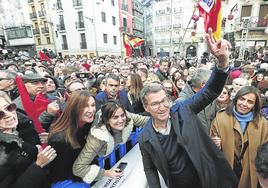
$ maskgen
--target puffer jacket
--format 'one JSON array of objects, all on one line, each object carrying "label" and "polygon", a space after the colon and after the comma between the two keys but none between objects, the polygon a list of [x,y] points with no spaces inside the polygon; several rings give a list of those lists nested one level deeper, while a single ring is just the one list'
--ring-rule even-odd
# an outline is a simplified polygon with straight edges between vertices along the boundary
[{"label": "puffer jacket", "polygon": [[73,166],[73,173],[77,176],[81,177],[85,182],[90,183],[96,180],[101,179],[104,175],[105,170],[94,164],[91,164],[93,160],[96,156],[100,157],[109,155],[114,149],[118,144],[123,144],[127,142],[130,135],[134,126],[139,127],[144,125],[148,121],[149,117],[133,114],[128,112],[127,115],[130,120],[122,131],[114,131],[112,135],[111,133],[104,124],[99,126],[98,124],[93,125],[87,138],[87,142],[76,160]]}]

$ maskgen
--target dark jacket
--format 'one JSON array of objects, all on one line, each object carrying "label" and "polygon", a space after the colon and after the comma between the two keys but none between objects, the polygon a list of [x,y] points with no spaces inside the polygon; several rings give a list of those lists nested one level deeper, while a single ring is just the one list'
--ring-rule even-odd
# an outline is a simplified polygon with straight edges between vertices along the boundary
[{"label": "dark jacket", "polygon": [[43,187],[46,176],[46,170],[36,165],[35,164],[37,153],[37,149],[35,145],[40,144],[39,138],[33,127],[32,121],[17,111],[19,123],[17,129],[18,135],[10,135],[4,134],[0,136],[0,159],[1,157],[0,166],[0,188],[13,188],[30,187],[28,188],[37,187]]},{"label": "dark jacket", "polygon": [[163,73],[159,68],[155,73],[157,75],[161,82],[165,80],[168,80],[169,79],[167,75],[168,74]]},{"label": "dark jacket", "polygon": [[[120,90],[118,94],[117,100],[124,106],[127,111],[134,113],[133,107],[131,105],[127,95],[126,91],[122,90]],[[101,92],[96,95],[96,104],[97,106],[96,105],[97,112],[101,107],[101,106],[108,102],[110,99],[108,97],[106,92],[104,91]]]},{"label": "dark jacket", "polygon": [[[217,110],[216,104],[216,100],[213,101],[213,102],[208,105],[197,114],[197,115],[201,122],[207,132],[208,134],[209,132],[211,123],[214,118],[215,118]],[[190,85],[188,84],[186,84],[185,88],[180,92],[179,97],[176,101],[182,101],[187,99],[191,97],[195,94]]]},{"label": "dark jacket", "polygon": [[[207,84],[201,91],[189,99],[182,102],[175,103],[171,109],[171,113],[170,113],[172,125],[174,127],[174,131],[177,137],[177,143],[186,151],[196,170],[200,179],[202,188],[237,188],[238,181],[236,177],[228,163],[225,159],[223,154],[218,149],[204,130],[196,114],[200,112],[203,108],[214,100],[220,93],[224,85],[227,75],[221,71],[215,70]],[[158,140],[155,132],[152,126],[152,120],[150,120],[144,128],[139,139],[140,148],[142,155],[144,168],[148,183],[150,188],[161,188],[157,171],[158,170],[163,177],[167,186],[173,188],[172,182],[170,177],[168,164]]]},{"label": "dark jacket", "polygon": [[86,142],[86,137],[91,127],[90,123],[83,126],[83,127],[78,130],[77,134],[77,138],[81,148],[74,149],[70,144],[66,142],[64,137],[62,133],[57,133],[52,136],[48,141],[48,144],[55,149],[57,153],[57,157],[48,165],[49,173],[48,181],[50,185],[51,184],[61,181],[69,179],[76,181],[82,181],[82,179],[72,174],[72,168],[74,161],[75,161]]}]

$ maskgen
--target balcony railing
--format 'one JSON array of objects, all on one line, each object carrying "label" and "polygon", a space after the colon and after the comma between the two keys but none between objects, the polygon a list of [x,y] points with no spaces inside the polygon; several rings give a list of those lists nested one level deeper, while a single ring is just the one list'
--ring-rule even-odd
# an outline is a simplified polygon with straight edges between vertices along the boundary
[{"label": "balcony railing", "polygon": [[[261,29],[261,30],[266,28],[268,25],[268,18],[264,19],[262,18],[261,20],[260,18],[256,16],[251,16],[253,17],[249,17],[249,19],[248,28],[252,30],[257,29],[257,30]],[[234,25],[235,25],[235,29],[238,30],[242,29],[243,25],[242,20],[244,19],[242,18],[238,18],[237,20],[236,18]]]},{"label": "balcony railing", "polygon": [[122,26],[124,27],[121,27],[121,32],[130,33],[130,28],[126,26]]},{"label": "balcony railing", "polygon": [[61,23],[57,25],[57,30],[60,31],[64,31],[65,29],[65,24],[63,23]]},{"label": "balcony railing", "polygon": [[40,35],[40,31],[37,27],[36,29],[33,29],[33,34],[36,35]]},{"label": "balcony railing", "polygon": [[155,44],[157,45],[161,45],[170,44],[170,39],[162,39],[160,40],[155,40]]},{"label": "balcony railing", "polygon": [[44,17],[46,13],[45,12],[44,10],[40,10],[39,12],[38,10],[39,17]]},{"label": "balcony railing", "polygon": [[85,42],[80,42],[80,48],[83,49],[87,49],[87,43]]},{"label": "balcony railing", "polygon": [[45,27],[41,28],[42,33],[44,34],[48,34],[49,32],[49,28],[48,27]]},{"label": "balcony railing", "polygon": [[63,43],[62,45],[62,49],[65,50],[69,49],[68,48],[68,44],[67,43]]},{"label": "balcony railing", "polygon": [[82,1],[80,0],[73,0],[73,7],[81,7],[82,5]]},{"label": "balcony railing", "polygon": [[85,25],[83,21],[77,21],[76,23],[75,21],[76,27],[76,29],[84,29],[85,27]]},{"label": "balcony railing", "polygon": [[37,16],[35,12],[31,12],[33,13],[30,13],[30,19],[37,19]]}]

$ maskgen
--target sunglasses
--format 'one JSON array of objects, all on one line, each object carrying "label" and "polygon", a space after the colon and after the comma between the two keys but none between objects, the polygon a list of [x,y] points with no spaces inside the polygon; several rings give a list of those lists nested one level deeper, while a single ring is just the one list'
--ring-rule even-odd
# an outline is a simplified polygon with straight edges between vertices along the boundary
[{"label": "sunglasses", "polygon": [[4,112],[3,110],[0,110],[0,120],[2,120],[5,116],[7,111],[10,112],[12,112],[16,110],[16,104],[12,103],[10,104],[4,108]]}]

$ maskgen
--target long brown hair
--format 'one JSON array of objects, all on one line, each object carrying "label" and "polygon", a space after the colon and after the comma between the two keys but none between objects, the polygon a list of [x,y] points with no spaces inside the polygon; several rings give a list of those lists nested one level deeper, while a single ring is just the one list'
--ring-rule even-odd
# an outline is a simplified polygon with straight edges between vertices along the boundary
[{"label": "long brown hair", "polygon": [[72,147],[75,148],[80,146],[77,140],[76,134],[79,126],[78,125],[80,119],[82,115],[84,109],[88,104],[89,99],[90,97],[95,98],[89,93],[91,92],[84,90],[80,90],[82,91],[77,91],[73,92],[70,98],[69,98],[66,106],[60,117],[58,118],[56,122],[52,124],[49,133],[49,138],[55,134],[58,133],[62,133],[64,136],[66,142],[71,144]]},{"label": "long brown hair", "polygon": [[129,90],[130,94],[135,98],[133,99],[137,101],[138,99],[139,101],[139,95],[142,89],[143,89],[143,85],[140,75],[136,73],[132,73],[134,74],[130,74],[130,85]]}]

